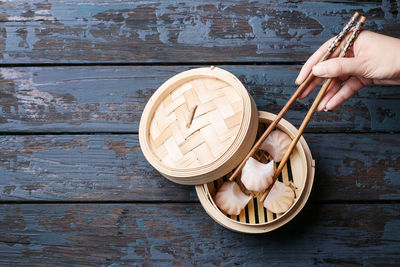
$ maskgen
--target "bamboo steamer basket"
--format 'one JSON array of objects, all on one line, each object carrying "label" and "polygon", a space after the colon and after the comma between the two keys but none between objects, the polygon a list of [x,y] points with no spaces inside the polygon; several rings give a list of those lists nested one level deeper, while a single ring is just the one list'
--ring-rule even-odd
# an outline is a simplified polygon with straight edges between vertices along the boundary
[{"label": "bamboo steamer basket", "polygon": [[[161,85],[147,103],[142,115],[139,128],[139,139],[142,152],[151,165],[168,179],[179,184],[196,185],[196,192],[201,203],[206,212],[218,223],[231,230],[246,233],[263,233],[271,231],[285,224],[298,214],[305,204],[309,196],[313,182],[315,167],[309,147],[302,136],[278,180],[287,184],[292,183],[295,188],[296,199],[289,210],[282,214],[274,214],[264,208],[258,200],[259,196],[255,196],[248,204],[239,216],[230,216],[221,211],[215,204],[213,199],[219,187],[227,180],[233,169],[237,167],[250,150],[256,139],[274,119],[275,115],[265,112],[258,112],[253,100],[239,80],[232,74],[222,69],[211,67],[209,68],[198,68],[183,72],[171,78]],[[283,118],[277,127],[288,134],[292,139],[298,130]],[[261,162],[266,162],[270,160],[266,152],[258,151],[254,157]],[[240,181],[240,176],[235,180],[244,192],[248,193]]]},{"label": "bamboo steamer basket", "polygon": [[[214,202],[214,197],[218,189],[228,178],[230,174],[219,178],[215,181],[196,186],[196,191],[199,199],[203,207],[212,218],[221,225],[231,230],[244,233],[250,233],[255,234],[268,232],[284,225],[296,216],[304,206],[307,201],[310,194],[313,183],[315,171],[315,163],[312,157],[311,152],[304,138],[301,137],[282,172],[278,180],[288,185],[290,184],[294,185],[295,190],[295,200],[292,206],[285,213],[277,214],[271,212],[263,207],[263,203],[259,201],[260,196],[253,197],[240,215],[228,215],[219,209]],[[259,112],[259,126],[258,135],[261,135],[269,124],[275,119],[276,115],[266,112]],[[297,131],[295,127],[287,121],[282,119],[277,127],[286,133],[293,139]],[[260,150],[256,153],[255,158],[265,163],[271,160],[265,152]],[[242,191],[247,192],[241,183],[238,177],[236,181],[242,189]]]},{"label": "bamboo steamer basket", "polygon": [[167,80],[152,96],[146,105],[140,121],[139,132],[139,139],[142,152],[151,165],[169,180],[180,184],[193,185],[206,183],[225,175],[234,169],[247,154],[254,142],[257,133],[258,115],[254,102],[240,81],[232,74],[222,69],[211,67],[209,68],[198,68],[183,72]]}]

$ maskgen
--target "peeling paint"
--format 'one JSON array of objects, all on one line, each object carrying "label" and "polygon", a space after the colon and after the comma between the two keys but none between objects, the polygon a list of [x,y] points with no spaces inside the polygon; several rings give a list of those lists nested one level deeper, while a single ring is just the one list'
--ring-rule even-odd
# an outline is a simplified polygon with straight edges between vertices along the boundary
[{"label": "peeling paint", "polygon": [[111,150],[113,150],[118,158],[125,158],[126,156],[126,152],[128,151],[133,152],[139,149],[139,146],[129,147],[127,147],[125,141],[118,140],[114,140],[106,138],[105,141],[104,139],[105,144],[103,147],[103,148]]},{"label": "peeling paint", "polygon": [[[57,67],[35,68],[0,68],[0,84],[2,88],[0,102],[0,129],[5,132],[18,131],[31,131],[40,132],[57,131],[64,132],[83,131],[94,132],[98,131],[107,132],[137,132],[142,111],[149,98],[161,84],[174,75],[190,68],[186,66],[120,66],[118,67]],[[334,111],[315,114],[306,131],[398,131],[400,127],[400,106],[395,104],[400,92],[397,87],[374,86],[366,88],[350,99]],[[222,66],[239,78],[255,100],[259,110],[263,110],[276,113],[281,109],[295,89],[293,83],[300,66]],[[296,102],[285,117],[295,125],[299,125],[315,96],[316,92],[306,99]]]},{"label": "peeling paint", "polygon": [[174,199],[181,200],[190,199],[190,193],[194,188],[176,184],[168,181],[151,168],[140,152],[137,135],[130,136],[124,135],[41,135],[37,136],[31,135],[25,136],[3,136],[0,141],[2,145],[0,152],[0,176],[5,181],[0,189],[3,193],[0,199],[7,200],[18,200],[25,199],[48,200],[62,199],[66,200],[113,199],[117,200],[123,199]]},{"label": "peeling paint", "polygon": [[266,3],[262,1],[243,2],[229,1],[218,3],[211,1],[188,1],[171,3],[166,1],[123,2],[102,1],[98,3],[52,1],[44,3],[36,1],[18,1],[18,6],[8,1],[2,6],[5,11],[0,18],[4,21],[5,49],[0,57],[4,63],[29,62],[111,62],[198,61],[267,61],[303,61],[323,42],[341,29],[343,23],[355,10],[361,11],[368,17],[374,17],[373,22],[368,22],[368,28],[392,35],[397,35],[396,28],[399,16],[399,5],[394,1],[356,3],[314,2],[288,2]]},{"label": "peeling paint", "polygon": [[[312,204],[295,218],[295,223],[289,224],[283,229],[272,232],[265,236],[254,236],[241,234],[230,231],[218,225],[204,212],[199,204],[188,203],[138,204],[74,204],[54,205],[50,204],[36,205],[23,204],[16,209],[10,205],[0,206],[0,223],[3,227],[12,222],[9,228],[0,227],[1,263],[10,262],[14,265],[25,265],[37,262],[52,265],[66,264],[85,265],[168,265],[255,265],[267,262],[272,265],[296,265],[301,257],[301,265],[307,266],[315,264],[326,265],[386,265],[391,262],[396,263],[399,259],[398,251],[399,247],[397,236],[399,231],[398,208],[395,204],[360,205],[334,204]],[[118,222],[123,213],[127,224],[124,230]],[[151,227],[143,228],[137,224],[138,221]],[[292,251],[286,255],[282,259],[282,251]],[[377,208],[380,212],[380,216],[375,216]],[[86,218],[91,218],[90,224],[86,222]],[[299,223],[304,227],[298,228]]]}]

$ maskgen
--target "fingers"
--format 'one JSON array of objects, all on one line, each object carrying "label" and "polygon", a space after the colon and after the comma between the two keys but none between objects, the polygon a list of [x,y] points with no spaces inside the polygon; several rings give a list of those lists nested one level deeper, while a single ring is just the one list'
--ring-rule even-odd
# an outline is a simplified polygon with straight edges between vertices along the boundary
[{"label": "fingers", "polygon": [[333,80],[324,96],[321,101],[317,108],[317,111],[323,111],[325,108],[327,103],[338,91],[342,82],[341,80],[337,79],[333,79]]},{"label": "fingers", "polygon": [[309,95],[323,80],[323,78],[321,78],[317,77],[313,79],[313,80],[308,86],[302,93],[298,98],[299,99],[303,99]]},{"label": "fingers", "polygon": [[314,75],[320,77],[331,78],[340,76],[347,75],[363,76],[365,70],[363,67],[364,62],[361,58],[333,58],[317,64],[312,70]]},{"label": "fingers", "polygon": [[312,67],[320,60],[325,53],[335,37],[334,37],[324,43],[306,62],[303,66],[295,82],[297,85],[301,84],[306,78],[311,71]]},{"label": "fingers", "polygon": [[326,110],[330,110],[334,109],[348,99],[363,87],[364,87],[364,85],[357,77],[351,76],[345,83],[342,87],[326,104]]}]

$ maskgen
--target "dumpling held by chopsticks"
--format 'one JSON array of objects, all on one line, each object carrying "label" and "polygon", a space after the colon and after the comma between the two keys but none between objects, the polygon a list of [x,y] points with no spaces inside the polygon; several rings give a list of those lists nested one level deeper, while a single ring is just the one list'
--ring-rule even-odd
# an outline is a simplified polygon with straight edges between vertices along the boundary
[{"label": "dumpling held by chopsticks", "polygon": [[253,158],[251,156],[247,161],[245,165],[242,170],[241,180],[244,186],[249,190],[258,192],[262,192],[266,190],[272,183],[272,178],[274,174],[275,166],[274,161],[270,161],[270,162],[266,164],[259,162]]},{"label": "dumpling held by chopsticks", "polygon": [[260,149],[266,151],[272,157],[275,162],[280,162],[288,149],[290,144],[292,140],[291,139],[287,134],[280,130],[273,130],[260,146]]},{"label": "dumpling held by chopsticks", "polygon": [[239,186],[236,182],[225,182],[219,189],[215,197],[215,202],[218,207],[222,210],[231,215],[239,215],[242,209],[246,208],[245,207],[252,197],[247,195],[242,192]]}]

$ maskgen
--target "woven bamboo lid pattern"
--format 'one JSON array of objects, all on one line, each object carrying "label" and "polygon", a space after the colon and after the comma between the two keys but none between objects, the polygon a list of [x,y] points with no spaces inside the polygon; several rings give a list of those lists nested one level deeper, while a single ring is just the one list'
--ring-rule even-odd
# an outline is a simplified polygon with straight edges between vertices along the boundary
[{"label": "woven bamboo lid pattern", "polygon": [[201,184],[212,180],[220,175],[224,175],[233,169],[244,155],[250,149],[256,135],[257,123],[257,113],[255,105],[247,91],[235,76],[222,69],[212,67],[194,69],[178,74],[167,81],[156,91],[147,104],[142,115],[139,130],[140,145],[147,160],[163,175],[174,182],[185,184]]}]

